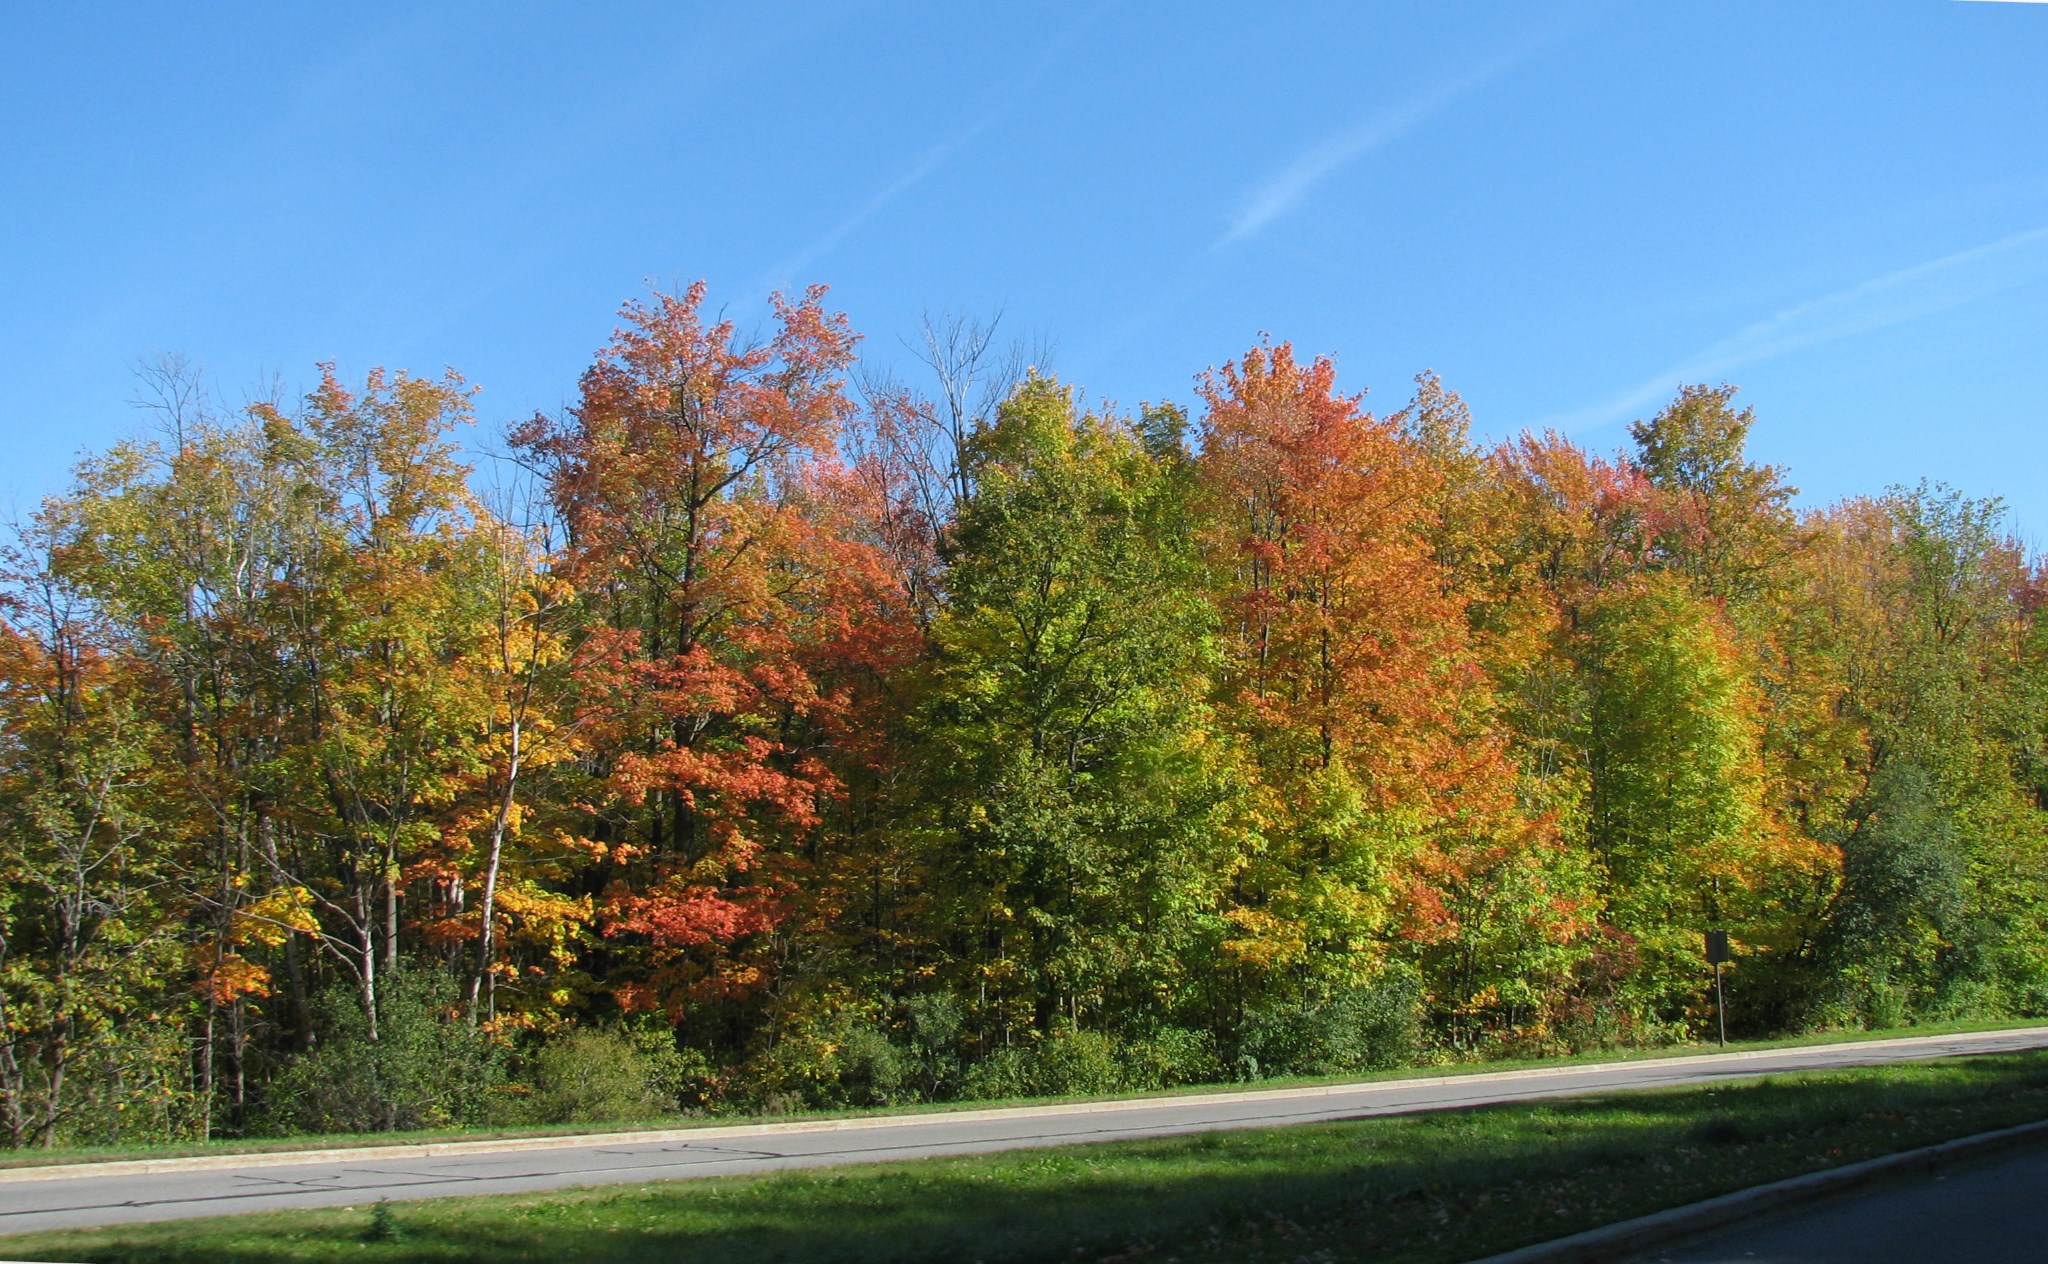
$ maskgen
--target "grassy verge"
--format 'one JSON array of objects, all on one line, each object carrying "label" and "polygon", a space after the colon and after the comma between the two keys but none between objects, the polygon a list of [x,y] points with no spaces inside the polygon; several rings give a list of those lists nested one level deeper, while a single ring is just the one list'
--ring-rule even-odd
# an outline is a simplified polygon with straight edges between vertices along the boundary
[{"label": "grassy verge", "polygon": [[[350,1148],[431,1142],[472,1141],[773,1122],[895,1114],[930,1113],[1091,1100],[1087,1098],[1044,1099],[958,1100],[876,1109],[817,1111],[767,1116],[740,1113],[653,1117],[629,1122],[430,1130],[367,1134],[357,1133],[223,1139],[201,1142],[0,1151],[0,1169],[110,1160]],[[1254,1082],[1188,1086],[1169,1090],[1121,1092],[1115,1098],[1170,1096],[1373,1081],[1411,1077],[1460,1075],[1603,1062],[1635,1061],[1723,1052],[1716,1044],[1688,1044],[1598,1051],[1560,1057],[1456,1061],[1332,1077],[1281,1077]],[[2031,1018],[1990,1022],[1958,1022],[1862,1032],[1831,1032],[1730,1043],[1725,1052],[1755,1051],[1902,1038],[2017,1029],[2043,1025],[2041,1019]]]},{"label": "grassy verge", "polygon": [[15,1258],[162,1264],[204,1261],[590,1261],[601,1264],[688,1260],[694,1264],[1021,1261],[1459,1261],[1779,1178],[2048,1115],[2048,1051],[1765,1078],[1756,1081],[1274,1129],[761,1176],[279,1214],[0,1239],[0,1252]]}]

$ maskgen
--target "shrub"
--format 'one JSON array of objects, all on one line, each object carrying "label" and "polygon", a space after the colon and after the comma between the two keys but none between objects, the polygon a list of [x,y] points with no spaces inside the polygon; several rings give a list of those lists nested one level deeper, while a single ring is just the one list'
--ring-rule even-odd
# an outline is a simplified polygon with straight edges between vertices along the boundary
[{"label": "shrub", "polygon": [[915,1060],[910,1051],[892,1041],[887,1032],[876,1026],[862,1023],[846,1031],[835,1053],[838,1095],[845,1104],[864,1106],[890,1105],[914,1097]]},{"label": "shrub", "polygon": [[1423,1051],[1422,997],[1418,977],[1408,970],[1390,970],[1373,984],[1340,988],[1322,1000],[1276,1001],[1254,1008],[1247,1015],[1238,1040],[1240,1062],[1265,1075],[1329,1075],[1402,1066],[1418,1060]]},{"label": "shrub", "polygon": [[997,1050],[968,1070],[962,1084],[962,1097],[983,1100],[1017,1097],[1082,1096],[1113,1092],[1128,1086],[1117,1042],[1103,1033],[1084,1031],[1056,1034],[1027,1045]]},{"label": "shrub", "polygon": [[903,1024],[915,1087],[925,1100],[939,1100],[951,1094],[958,1084],[961,1064],[957,1052],[963,1021],[962,1009],[956,998],[946,992],[911,997],[903,1004]]},{"label": "shrub", "polygon": [[769,1045],[741,1066],[734,1078],[742,1093],[734,1101],[774,1115],[809,1108],[883,1104],[896,1100],[905,1074],[897,1052],[864,1006],[853,1002],[798,1011]]},{"label": "shrub", "polygon": [[854,1001],[807,1015],[784,1030],[775,1044],[751,1061],[744,1076],[759,1107],[773,1113],[805,1107],[878,1106],[948,1097],[958,1082],[959,1061],[955,1051],[961,1024],[960,1007],[950,994],[916,996],[902,1003],[899,1022],[891,1026],[875,1004]]},{"label": "shrub", "polygon": [[[205,1136],[205,1100],[197,1090],[186,1029],[178,1021],[164,1021],[153,1013],[80,1033],[64,1068],[68,1101],[58,1117],[57,1143],[67,1145],[106,1145],[191,1139]],[[42,1060],[24,1060],[22,1078],[34,1093],[49,1093],[49,1068]],[[219,1106],[223,1124],[232,1130],[245,1124],[225,1101]]]},{"label": "shrub", "polygon": [[716,1075],[710,1059],[701,1050],[678,1047],[676,1030],[656,1017],[643,1017],[618,1029],[632,1044],[649,1087],[664,1104],[664,1108],[692,1112],[707,1108],[716,1093]]},{"label": "shrub", "polygon": [[525,1110],[532,1120],[544,1123],[602,1123],[644,1119],[675,1111],[681,1086],[676,1065],[683,1062],[669,1039],[664,1060],[661,1046],[622,1030],[599,1028],[575,1028],[553,1037],[534,1056],[531,1064],[532,1090]]},{"label": "shrub", "polygon": [[365,1132],[407,1130],[489,1122],[498,1111],[502,1066],[499,1049],[462,1019],[453,983],[437,970],[421,969],[387,974],[378,999],[378,1039],[370,1040],[368,1021],[352,989],[340,986],[323,992],[315,1001],[316,1030],[321,1034],[316,1048],[291,1060],[270,1084],[263,1124],[276,1132]]},{"label": "shrub", "polygon": [[1130,1044],[1123,1053],[1126,1085],[1133,1088],[1160,1089],[1190,1084],[1214,1083],[1224,1078],[1224,1070],[1213,1039],[1208,1033],[1179,1027],[1162,1027],[1148,1037]]}]

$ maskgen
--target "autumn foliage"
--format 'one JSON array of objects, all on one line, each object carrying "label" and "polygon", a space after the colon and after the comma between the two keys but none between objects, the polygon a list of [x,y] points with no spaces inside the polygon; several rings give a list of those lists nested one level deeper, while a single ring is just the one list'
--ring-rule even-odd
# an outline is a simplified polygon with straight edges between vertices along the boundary
[{"label": "autumn foliage", "polygon": [[[286,1126],[334,1040],[393,1057],[424,1029],[492,1075],[591,1027],[670,1068],[661,1099],[759,1108],[1073,1091],[1689,1038],[1709,1021],[1700,933],[1731,932],[1730,1021],[1750,1032],[2048,1010],[2048,582],[1986,503],[1930,486],[1800,510],[1781,470],[1753,462],[1732,387],[1689,386],[1608,455],[1549,434],[1478,445],[1462,400],[1427,373],[1408,402],[1377,415],[1324,358],[1269,339],[1196,379],[1197,407],[1108,408],[1025,363],[976,405],[987,338],[930,338],[938,396],[860,369],[858,337],[819,289],[773,300],[759,338],[712,314],[703,285],[629,304],[565,410],[511,427],[493,477],[462,456],[473,396],[461,379],[322,371],[305,399],[222,411],[178,365],[153,371],[161,432],[90,458],[7,552],[0,643],[0,1129],[14,1145]],[[460,1093],[360,1119],[457,1118]]]}]

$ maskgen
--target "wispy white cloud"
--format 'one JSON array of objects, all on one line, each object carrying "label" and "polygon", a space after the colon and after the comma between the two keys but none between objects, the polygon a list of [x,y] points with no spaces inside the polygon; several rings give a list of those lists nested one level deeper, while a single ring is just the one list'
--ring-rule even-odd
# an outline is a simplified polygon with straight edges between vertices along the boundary
[{"label": "wispy white cloud", "polygon": [[1537,421],[1537,427],[1571,431],[1619,421],[1674,392],[1681,383],[1712,380],[1742,366],[1940,313],[2023,284],[2048,271],[2048,224],[1878,276],[1832,294],[1788,307],[1748,326],[1598,405]]},{"label": "wispy white cloud", "polygon": [[843,219],[772,269],[772,283],[787,283],[819,259],[830,253],[858,228],[940,168],[960,149],[986,129],[992,118],[982,121],[925,151],[903,173]]},{"label": "wispy white cloud", "polygon": [[772,268],[764,284],[751,287],[755,291],[792,282],[800,272],[838,248],[844,241],[869,220],[944,166],[956,153],[1013,111],[1048,70],[1057,65],[1067,49],[1120,0],[1101,0],[1041,48],[1026,70],[1016,76],[991,110],[975,122],[923,152],[903,173],[835,225]]},{"label": "wispy white cloud", "polygon": [[1488,59],[1462,75],[1451,78],[1406,101],[1378,111],[1313,144],[1249,189],[1227,231],[1211,246],[1216,249],[1253,236],[1300,205],[1334,174],[1407,134],[1455,102],[1482,87],[1537,51],[1550,37],[1546,35]]}]

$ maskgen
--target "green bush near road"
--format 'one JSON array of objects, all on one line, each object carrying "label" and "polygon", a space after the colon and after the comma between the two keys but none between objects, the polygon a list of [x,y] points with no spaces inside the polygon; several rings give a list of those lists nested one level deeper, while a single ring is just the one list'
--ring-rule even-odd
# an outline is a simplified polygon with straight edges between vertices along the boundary
[{"label": "green bush near road", "polygon": [[347,988],[334,987],[322,994],[318,1007],[327,1035],[312,1051],[291,1061],[269,1086],[260,1130],[278,1133],[372,1132],[486,1124],[503,1111],[503,1055],[486,1036],[442,1013],[455,1003],[455,986],[439,972],[407,971],[388,979],[378,1005],[379,1030],[373,1035],[366,1019]]}]

